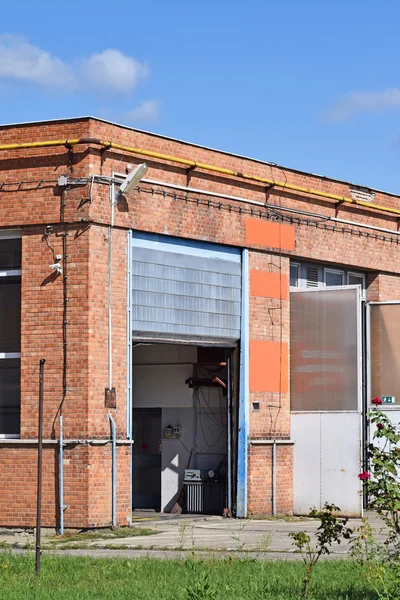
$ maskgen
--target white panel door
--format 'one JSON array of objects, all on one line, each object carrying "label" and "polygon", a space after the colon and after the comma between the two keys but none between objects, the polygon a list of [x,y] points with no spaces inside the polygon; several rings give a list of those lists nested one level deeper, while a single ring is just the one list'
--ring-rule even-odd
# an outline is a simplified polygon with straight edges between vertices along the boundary
[{"label": "white panel door", "polygon": [[308,515],[311,508],[320,506],[320,465],[321,459],[320,436],[320,415],[309,413],[292,413],[291,418],[291,438],[295,440],[294,451],[294,512],[298,515]]},{"label": "white panel door", "polygon": [[320,414],[321,424],[320,433],[321,441],[321,490],[320,505],[323,506],[325,502],[339,506],[343,514],[350,516],[362,516],[362,487],[358,477],[361,470],[362,443],[361,432],[361,417],[359,413],[338,412],[338,413]]}]

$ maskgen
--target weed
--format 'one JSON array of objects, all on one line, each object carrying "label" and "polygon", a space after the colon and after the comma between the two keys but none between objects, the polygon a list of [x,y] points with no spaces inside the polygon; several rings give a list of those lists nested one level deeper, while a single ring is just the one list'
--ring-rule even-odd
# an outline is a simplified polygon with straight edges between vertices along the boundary
[{"label": "weed", "polygon": [[311,544],[311,537],[304,531],[288,534],[293,539],[293,543],[297,550],[301,554],[305,568],[303,580],[302,593],[302,598],[309,598],[309,589],[312,575],[315,567],[322,555],[330,553],[330,546],[335,542],[340,544],[341,539],[350,539],[352,530],[346,527],[348,519],[339,519],[333,515],[333,512],[340,512],[340,508],[334,505],[325,503],[323,510],[319,511],[315,509],[311,511],[310,517],[319,519],[320,523],[316,534],[317,542],[315,548]]},{"label": "weed", "polygon": [[244,546],[245,546],[245,542],[241,543],[241,535],[244,529],[248,524],[247,520],[240,521],[236,520],[233,524],[235,527],[238,523],[239,524],[237,530],[233,529],[231,529],[227,521],[227,528],[230,532],[232,538],[236,543],[237,545],[236,550],[243,550]]},{"label": "weed", "polygon": [[263,534],[261,539],[256,549],[260,552],[266,552],[270,551],[272,543],[272,540],[273,536],[271,532],[266,532],[268,533]]}]

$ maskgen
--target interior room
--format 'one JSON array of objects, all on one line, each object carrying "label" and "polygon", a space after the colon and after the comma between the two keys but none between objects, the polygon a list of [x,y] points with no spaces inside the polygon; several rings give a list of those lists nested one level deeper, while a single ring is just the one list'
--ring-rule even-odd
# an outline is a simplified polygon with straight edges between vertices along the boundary
[{"label": "interior room", "polygon": [[225,348],[138,342],[133,349],[132,397],[133,411],[133,510],[146,510],[170,512],[179,504],[183,512],[191,513],[220,514],[228,507],[232,478],[231,458],[233,451],[232,425],[235,421],[232,409],[231,349]]}]

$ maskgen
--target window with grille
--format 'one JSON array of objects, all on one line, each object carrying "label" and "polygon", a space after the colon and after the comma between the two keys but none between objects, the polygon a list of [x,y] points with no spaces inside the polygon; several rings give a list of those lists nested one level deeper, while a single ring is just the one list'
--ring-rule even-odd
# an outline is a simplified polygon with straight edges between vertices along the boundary
[{"label": "window with grille", "polygon": [[19,437],[20,429],[20,370],[21,348],[21,239],[0,239],[0,369],[0,437]]},{"label": "window with grille", "polygon": [[329,267],[323,264],[291,261],[290,268],[290,286],[304,288],[316,288],[347,285],[360,285],[362,297],[365,299],[366,291],[366,279],[365,274],[344,269]]}]

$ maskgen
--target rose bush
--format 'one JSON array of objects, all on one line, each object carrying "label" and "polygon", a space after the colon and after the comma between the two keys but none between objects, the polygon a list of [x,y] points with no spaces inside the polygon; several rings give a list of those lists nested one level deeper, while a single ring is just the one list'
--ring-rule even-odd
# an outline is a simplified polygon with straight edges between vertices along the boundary
[{"label": "rose bush", "polygon": [[376,406],[373,411],[368,414],[369,424],[375,425],[373,440],[367,446],[368,469],[357,475],[368,490],[369,508],[375,509],[386,525],[387,536],[383,544],[374,541],[371,527],[365,522],[359,530],[359,534],[354,543],[354,548],[360,552],[363,560],[367,566],[367,575],[380,598],[400,599],[400,522],[399,518],[400,508],[400,433],[398,427],[392,423],[388,416],[378,408],[383,403],[378,396],[370,401]]}]

